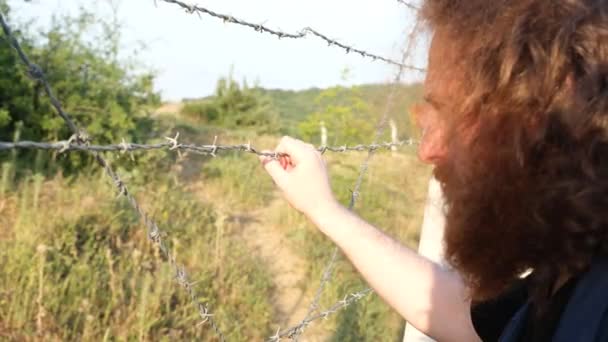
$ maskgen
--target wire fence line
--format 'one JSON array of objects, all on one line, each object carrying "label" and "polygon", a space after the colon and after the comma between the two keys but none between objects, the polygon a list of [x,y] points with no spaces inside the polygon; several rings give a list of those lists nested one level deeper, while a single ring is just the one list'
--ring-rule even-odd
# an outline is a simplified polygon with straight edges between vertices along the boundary
[{"label": "wire fence line", "polygon": [[[80,129],[63,109],[59,100],[55,97],[52,89],[42,69],[30,61],[4,19],[4,15],[0,12],[0,24],[11,46],[15,49],[31,78],[40,83],[54,108],[70,129],[73,134],[67,141],[49,142],[21,141],[11,142],[0,142],[0,150],[29,149],[51,150],[61,152],[86,152],[91,154],[117,188],[119,194],[125,197],[128,202],[141,219],[147,230],[147,235],[150,241],[159,248],[175,275],[175,280],[185,291],[201,319],[200,323],[209,323],[220,341],[225,341],[225,337],[215,321],[207,303],[201,302],[185,269],[175,258],[164,238],[165,234],[143,209],[117,173],[102,156],[101,152],[127,152],[161,150],[182,151],[213,156],[220,152],[233,151],[249,153],[277,158],[281,154],[259,150],[250,144],[224,145],[216,145],[217,139],[210,145],[180,143],[178,134],[162,143],[150,144],[129,143],[124,140],[117,144],[98,145],[92,144],[86,132]],[[335,46],[374,60],[379,60],[399,68],[388,96],[386,106],[377,126],[374,141],[370,144],[362,144],[351,146],[321,146],[317,148],[321,153],[330,152],[342,153],[356,151],[368,153],[361,166],[351,197],[348,208],[352,211],[358,198],[361,185],[371,159],[377,150],[387,150],[397,147],[417,145],[417,141],[410,139],[398,142],[377,143],[385,130],[399,83],[405,70],[422,72],[426,70],[405,63],[411,52],[412,47],[410,43],[399,62],[359,49],[332,39],[307,26],[297,33],[289,33],[255,24],[227,15],[215,12],[197,5],[190,5],[178,0],[159,0],[164,2],[180,6],[189,13],[204,14],[221,19],[227,22],[244,26],[282,38],[300,39],[312,35],[325,41],[330,46]],[[319,302],[325,287],[330,280],[339,250],[335,247],[321,278],[320,284],[306,315],[297,325],[283,330],[279,329],[275,335],[270,337],[268,341],[279,341],[283,336],[296,340],[313,321],[326,318],[351,304],[364,298],[374,292],[368,288],[349,294],[325,310],[319,311]],[[417,11],[416,7],[402,0],[397,1]],[[417,23],[415,29],[419,28]]]},{"label": "wire fence line", "polygon": [[[252,153],[261,156],[274,157],[278,157],[284,154],[272,152],[266,152],[254,147],[250,144],[226,145],[203,145],[179,143],[176,138],[166,138],[169,142],[153,144],[140,144],[123,142],[119,144],[102,145],[82,144],[74,144],[75,138],[67,141],[51,142],[19,141],[15,142],[4,142],[0,141],[0,151],[5,150],[23,149],[52,150],[62,153],[71,152],[127,152],[142,151],[165,150],[191,152],[199,154],[214,156],[221,152],[227,152],[231,151]],[[336,153],[376,151],[381,150],[391,150],[396,147],[411,146],[416,145],[417,141],[412,139],[408,139],[399,142],[391,143],[387,142],[383,143],[376,143],[365,145],[361,144],[349,146],[348,145],[338,146],[320,146],[315,148],[321,153],[330,152]]]},{"label": "wire fence line", "polygon": [[200,15],[208,15],[222,20],[225,22],[248,27],[256,31],[273,35],[279,38],[300,39],[304,38],[310,35],[317,37],[326,42],[330,46],[334,46],[343,49],[347,54],[351,52],[373,60],[378,60],[402,68],[420,72],[427,71],[423,68],[397,61],[372,53],[366,51],[330,38],[326,35],[310,27],[306,27],[294,33],[286,32],[277,29],[273,29],[261,24],[257,24],[229,15],[216,12],[196,4],[191,4],[178,0],[155,0],[155,2],[161,1],[167,3],[176,5],[184,9],[189,13],[194,13]]},{"label": "wire fence line", "polygon": [[[278,337],[288,337],[297,340],[310,323],[313,313],[318,309],[321,296],[326,286],[331,279],[333,272],[339,253],[339,248],[335,246],[328,262],[322,274],[319,286],[309,307],[307,314],[298,324],[279,333],[277,333]],[[392,108],[399,84],[405,71],[405,67],[399,66],[392,83],[387,99],[383,113],[379,120],[374,138],[374,142],[380,139],[386,128],[389,118],[389,114]],[[360,171],[351,195],[348,209],[352,211],[360,194],[359,192],[364,178],[375,150],[369,150],[367,155],[360,167]],[[408,35],[407,45],[402,54],[402,62],[406,61],[411,55],[415,46],[415,38],[421,29],[421,23],[418,19]],[[360,293],[369,293],[373,292],[370,288],[366,288]],[[351,303],[364,297],[356,297]]]},{"label": "wire fence line", "polygon": [[401,4],[414,11],[419,11],[420,9],[420,8],[416,6],[411,3],[404,0],[397,0],[397,2]]},{"label": "wire fence line", "polygon": [[[120,177],[103,157],[97,151],[90,151],[97,162],[105,171],[116,187],[118,191],[119,195],[123,195],[134,210],[142,220],[148,231],[148,237],[150,241],[154,243],[168,261],[169,264],[175,274],[175,280],[186,292],[190,300],[197,310],[197,312],[201,319],[201,323],[209,323],[218,337],[220,341],[225,341],[225,337],[219,327],[214,320],[207,304],[200,301],[195,289],[184,267],[176,261],[170,248],[163,238],[164,233],[159,228],[155,221],[148,215],[139,204]],[[74,134],[72,139],[81,144],[88,144],[89,140],[88,136],[84,130],[79,129],[69,116],[65,112],[60,102],[54,95],[52,89],[41,68],[31,62],[21,47],[18,41],[13,34],[11,29],[5,21],[4,14],[0,11],[0,24],[10,44],[17,52],[21,60],[26,66],[31,77],[36,81],[43,85],[45,92],[58,114],[62,117],[66,124]]]},{"label": "wire fence line", "polygon": [[[297,340],[311,322],[310,319],[315,311],[318,309],[321,296],[326,286],[332,278],[333,271],[338,257],[339,251],[337,245],[333,250],[329,260],[322,274],[319,286],[311,303],[305,317],[296,325],[282,332],[283,336],[287,336],[292,339]],[[398,83],[400,82],[404,69],[403,67],[399,67],[387,99],[385,109],[378,123],[374,138],[374,142],[381,137],[386,127],[390,111]],[[365,174],[366,174],[371,158],[373,157],[374,151],[370,150],[360,167],[360,171],[351,194],[348,209],[352,211],[360,194],[359,192]],[[402,60],[408,58],[407,48],[403,55]]]},{"label": "wire fence line", "polygon": [[361,291],[348,294],[343,298],[327,309],[316,314],[308,316],[299,324],[293,327],[283,330],[277,330],[276,334],[270,337],[266,342],[279,342],[284,336],[294,340],[297,339],[303,328],[307,327],[309,325],[314,321],[321,319],[326,319],[331,315],[336,313],[350,305],[360,300],[365,298],[374,291],[368,288]]}]

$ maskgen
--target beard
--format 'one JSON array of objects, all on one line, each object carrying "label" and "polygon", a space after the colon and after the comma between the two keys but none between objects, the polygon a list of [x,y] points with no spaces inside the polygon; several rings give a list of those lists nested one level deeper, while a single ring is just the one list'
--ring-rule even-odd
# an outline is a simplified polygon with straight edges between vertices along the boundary
[{"label": "beard", "polygon": [[514,130],[497,124],[483,128],[474,141],[467,144],[455,142],[450,143],[449,159],[435,168],[434,175],[441,184],[444,193],[446,206],[445,257],[449,265],[459,272],[468,288],[473,301],[487,300],[498,296],[515,283],[523,272],[533,269],[547,273],[545,278],[554,276],[554,269],[539,267],[539,262],[547,253],[542,241],[550,232],[543,228],[546,224],[539,225],[538,206],[543,186],[534,165],[527,165],[519,148],[521,141],[515,138]]}]

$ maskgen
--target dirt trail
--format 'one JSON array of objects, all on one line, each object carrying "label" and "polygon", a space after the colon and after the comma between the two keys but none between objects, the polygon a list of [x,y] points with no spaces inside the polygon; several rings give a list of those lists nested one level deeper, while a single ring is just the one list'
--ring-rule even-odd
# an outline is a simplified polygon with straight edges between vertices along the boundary
[{"label": "dirt trail", "polygon": [[292,251],[289,246],[283,233],[270,221],[274,213],[278,212],[283,204],[283,200],[275,199],[268,206],[253,213],[256,220],[243,227],[245,233],[248,238],[246,242],[256,254],[264,261],[270,272],[274,275],[273,280],[275,288],[271,301],[275,306],[277,316],[282,318],[279,324],[283,325],[296,323],[297,319],[301,319],[305,314],[305,303],[301,303],[304,295],[301,284],[305,279],[306,261]]},{"label": "dirt trail", "polygon": [[[262,259],[273,277],[274,289],[271,299],[275,310],[275,316],[281,320],[276,323],[283,329],[298,323],[306,315],[309,303],[312,297],[310,292],[316,286],[306,286],[307,276],[305,270],[308,261],[304,259],[293,251],[284,234],[273,219],[285,204],[283,199],[275,198],[267,206],[251,213],[257,219],[248,221],[243,227],[243,231],[247,237],[246,241],[254,253]],[[299,340],[314,342],[327,340],[326,333],[319,325],[311,325]]]},{"label": "dirt trail", "polygon": [[163,104],[153,112],[153,115],[161,115],[170,114],[174,115],[179,113],[183,107],[183,103],[181,102],[168,102]]},{"label": "dirt trail", "polygon": [[[293,326],[305,317],[312,298],[318,284],[309,282],[306,271],[308,261],[295,252],[286,237],[283,229],[277,226],[276,217],[286,203],[278,195],[262,208],[249,212],[232,212],[223,206],[215,209],[222,213],[231,224],[237,224],[238,236],[243,238],[252,255],[260,258],[271,275],[273,284],[273,290],[270,300],[273,306],[275,320],[274,325],[283,329]],[[325,326],[317,323],[309,326],[304,334],[299,340],[303,342],[317,342],[326,341],[330,335]],[[199,183],[190,189],[196,192],[201,200],[208,203],[214,203],[211,199],[217,196],[214,192],[220,189],[212,189]]]}]

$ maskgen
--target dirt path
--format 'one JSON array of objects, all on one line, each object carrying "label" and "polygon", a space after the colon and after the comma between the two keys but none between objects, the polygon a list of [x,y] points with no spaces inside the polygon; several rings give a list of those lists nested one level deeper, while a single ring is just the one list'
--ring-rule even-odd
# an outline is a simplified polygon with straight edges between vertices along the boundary
[{"label": "dirt path", "polygon": [[[293,251],[284,233],[276,224],[273,219],[285,204],[283,199],[275,198],[267,206],[252,213],[255,218],[243,227],[245,235],[248,237],[246,241],[254,253],[262,259],[273,277],[274,289],[271,299],[275,310],[275,317],[280,319],[277,323],[282,329],[295,325],[305,317],[312,296],[309,290],[314,290],[314,286],[306,286],[304,282],[308,281],[305,270],[308,262]],[[327,332],[318,325],[311,325],[299,340],[312,342],[323,341],[327,340]]]},{"label": "dirt path", "polygon": [[163,104],[153,112],[153,115],[161,115],[170,114],[174,115],[180,113],[180,112],[183,107],[183,103],[179,102],[168,102]]},{"label": "dirt path", "polygon": [[275,307],[277,317],[283,317],[278,323],[283,326],[294,324],[306,314],[306,303],[303,303],[304,296],[302,283],[306,277],[306,261],[292,251],[285,236],[274,224],[271,219],[274,213],[278,212],[283,204],[283,199],[274,199],[268,206],[252,214],[258,219],[243,227],[247,237],[246,241],[254,253],[262,259],[273,276],[273,280],[275,288],[271,301]]},{"label": "dirt path", "polygon": [[[276,217],[286,204],[278,195],[262,208],[249,212],[232,212],[225,207],[215,208],[232,224],[238,225],[239,237],[243,237],[253,256],[259,257],[272,276],[273,290],[270,300],[273,306],[275,320],[274,325],[283,329],[293,326],[306,316],[307,311],[317,284],[309,282],[306,271],[308,262],[293,250],[282,228],[277,226]],[[328,340],[329,333],[323,324],[313,324],[307,328],[305,334],[298,340],[304,342],[319,342]],[[214,189],[199,184],[191,189],[198,194],[202,201],[212,203],[211,199],[220,194],[214,194]]]}]

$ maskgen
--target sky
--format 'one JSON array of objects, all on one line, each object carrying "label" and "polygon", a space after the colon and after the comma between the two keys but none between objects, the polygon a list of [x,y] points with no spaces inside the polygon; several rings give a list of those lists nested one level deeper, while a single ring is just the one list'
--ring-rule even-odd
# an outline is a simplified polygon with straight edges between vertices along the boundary
[{"label": "sky", "polygon": [[[329,47],[322,41],[312,37],[295,40],[281,39],[211,17],[187,13],[176,5],[152,0],[121,0],[118,9],[118,18],[125,27],[123,45],[128,50],[139,42],[144,42],[148,47],[135,57],[144,65],[152,68],[158,72],[156,87],[167,101],[212,95],[217,80],[232,70],[236,78],[256,82],[263,87],[299,90],[308,88],[388,82],[396,74],[396,67],[361,57],[335,47]],[[202,6],[211,10],[287,32],[296,32],[305,27],[311,27],[340,42],[398,61],[414,19],[412,10],[393,0],[183,0],[188,3]],[[101,15],[111,14],[107,0],[14,0],[9,1],[18,20],[32,20],[37,27],[47,26],[53,13],[76,13],[81,5],[92,8]],[[411,62],[422,67],[426,64],[426,47],[423,42],[416,50]],[[410,72],[405,75],[404,82],[420,81],[424,77],[420,73]],[[349,69],[347,78],[342,72]]]}]

